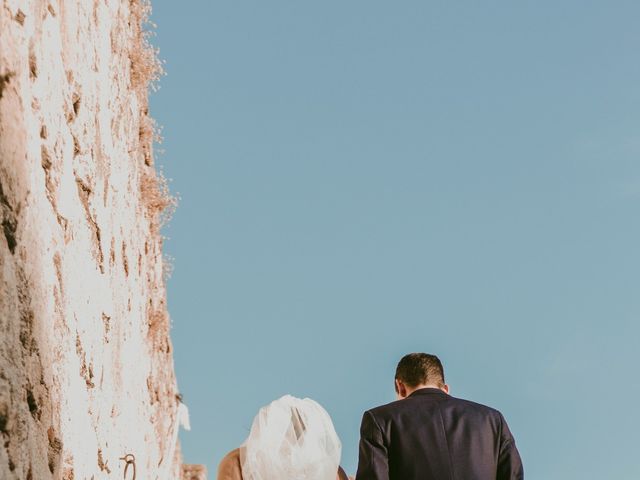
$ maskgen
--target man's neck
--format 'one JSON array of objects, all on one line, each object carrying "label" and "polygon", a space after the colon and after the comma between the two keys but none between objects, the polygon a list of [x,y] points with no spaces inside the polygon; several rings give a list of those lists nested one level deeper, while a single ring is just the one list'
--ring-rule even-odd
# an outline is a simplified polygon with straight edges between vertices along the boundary
[{"label": "man's neck", "polygon": [[446,385],[444,388],[440,386],[432,384],[424,384],[416,386],[412,389],[407,391],[407,396],[409,396],[416,391],[419,390],[427,388],[439,389],[445,393],[448,393],[448,388]]}]

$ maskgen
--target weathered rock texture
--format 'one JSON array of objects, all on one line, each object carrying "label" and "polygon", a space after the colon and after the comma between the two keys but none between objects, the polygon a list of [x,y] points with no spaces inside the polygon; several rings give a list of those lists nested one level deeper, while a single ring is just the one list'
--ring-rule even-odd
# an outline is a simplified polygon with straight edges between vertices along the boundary
[{"label": "weathered rock texture", "polygon": [[182,480],[207,480],[207,468],[203,465],[183,465],[182,470]]},{"label": "weathered rock texture", "polygon": [[[163,212],[170,200],[153,164],[153,124],[148,115],[147,91],[150,80],[158,71],[155,54],[144,39],[145,6],[137,0],[2,0],[0,15],[0,285],[0,478],[22,480],[123,478],[126,454],[134,454],[137,479],[179,479],[182,469],[177,439],[179,396],[176,388],[163,277],[162,239],[159,230]],[[131,465],[126,477],[133,478]]]}]

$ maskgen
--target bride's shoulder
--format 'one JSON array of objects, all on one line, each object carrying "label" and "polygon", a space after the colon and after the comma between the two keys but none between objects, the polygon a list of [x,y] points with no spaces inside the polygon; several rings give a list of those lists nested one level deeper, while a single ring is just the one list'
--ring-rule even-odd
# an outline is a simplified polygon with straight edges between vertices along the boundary
[{"label": "bride's shoulder", "polygon": [[240,457],[240,449],[234,449],[225,456],[221,461],[218,467],[217,480],[242,480]]}]

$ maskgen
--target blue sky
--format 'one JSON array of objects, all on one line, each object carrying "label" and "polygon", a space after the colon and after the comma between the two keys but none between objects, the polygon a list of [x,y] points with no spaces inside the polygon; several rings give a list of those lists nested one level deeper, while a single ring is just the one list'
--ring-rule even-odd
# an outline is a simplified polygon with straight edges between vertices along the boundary
[{"label": "blue sky", "polygon": [[363,410],[393,400],[392,378],[398,358],[410,351],[427,351],[441,356],[453,394],[494,406],[503,412],[515,434],[529,479],[637,479],[640,384],[637,379],[640,302],[640,61],[640,3],[629,1],[454,2],[308,1],[154,1],[155,42],[169,72],[152,98],[152,114],[163,127],[164,140],[157,157],[181,202],[166,232],[165,248],[175,267],[167,288],[178,383],[191,412],[192,431],[180,434],[186,462],[208,464],[212,479],[220,457],[244,441],[257,408],[286,393],[315,398],[329,411],[343,442],[343,466],[355,474],[359,423]]}]

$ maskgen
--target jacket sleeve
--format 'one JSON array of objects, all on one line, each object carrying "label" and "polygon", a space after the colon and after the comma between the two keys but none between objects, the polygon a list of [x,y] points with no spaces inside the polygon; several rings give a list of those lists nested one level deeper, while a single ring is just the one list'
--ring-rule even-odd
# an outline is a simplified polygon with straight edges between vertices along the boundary
[{"label": "jacket sleeve", "polygon": [[370,412],[365,412],[362,420],[360,432],[359,457],[358,468],[356,476],[356,480],[389,480],[388,457],[388,452],[384,441],[383,434],[373,416]]},{"label": "jacket sleeve", "polygon": [[497,476],[497,480],[524,480],[524,472],[521,458],[517,449],[514,438],[504,418],[500,413],[501,426],[500,445],[498,461]]}]

